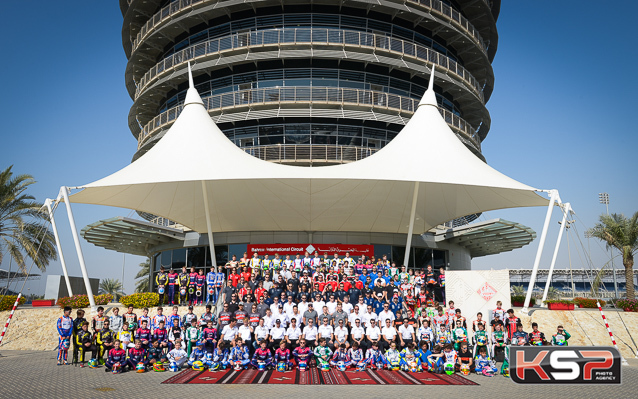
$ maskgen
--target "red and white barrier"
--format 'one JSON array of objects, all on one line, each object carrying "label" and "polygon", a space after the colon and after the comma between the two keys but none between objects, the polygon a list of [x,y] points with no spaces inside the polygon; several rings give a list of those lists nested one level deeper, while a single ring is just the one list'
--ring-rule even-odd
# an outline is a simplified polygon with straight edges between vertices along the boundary
[{"label": "red and white barrier", "polygon": [[19,303],[19,301],[21,297],[21,293],[19,293],[15,302],[13,306],[12,310],[4,327],[0,336],[0,347],[1,345],[7,329],[13,316],[16,309]]},{"label": "red and white barrier", "polygon": [[[599,301],[597,301],[597,305],[599,310],[601,314],[606,327],[609,334],[612,342],[614,346],[618,351],[620,354],[620,350],[618,347],[610,327],[608,322],[606,316],[605,316]],[[622,355],[621,354],[621,358],[623,365],[628,365],[628,364]]]}]

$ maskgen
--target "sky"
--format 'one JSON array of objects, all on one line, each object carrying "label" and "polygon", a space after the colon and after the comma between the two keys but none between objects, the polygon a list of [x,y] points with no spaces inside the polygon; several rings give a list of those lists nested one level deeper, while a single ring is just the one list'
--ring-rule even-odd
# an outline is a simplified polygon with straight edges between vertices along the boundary
[{"label": "sky", "polygon": [[[637,211],[636,156],[638,129],[634,118],[638,81],[634,23],[638,2],[618,0],[613,7],[601,7],[601,2],[568,0],[558,1],[530,1],[503,1],[498,21],[499,43],[494,63],[495,89],[487,106],[492,118],[491,130],[483,144],[483,154],[492,167],[522,182],[541,189],[558,189],[563,202],[570,202],[576,213],[576,229],[570,229],[570,252],[564,237],[556,268],[569,268],[570,254],[573,268],[582,268],[588,251],[596,267],[609,261],[609,254],[599,242],[582,237],[583,231],[594,225],[606,208],[598,202],[598,193],[609,192],[611,213],[632,214]],[[31,174],[38,181],[28,191],[40,201],[56,197],[61,185],[73,186],[92,182],[129,164],[136,149],[136,141],[128,129],[127,118],[132,101],[125,88],[124,73],[127,62],[121,39],[122,18],[117,1],[50,1],[30,1],[27,19],[23,3],[9,2],[3,6],[4,16],[17,15],[21,18],[6,18],[0,26],[0,47],[5,54],[0,73],[4,78],[0,109],[4,127],[0,134],[0,169],[13,165],[14,174]],[[90,277],[121,279],[124,266],[124,290],[130,294],[134,288],[133,278],[144,258],[101,249],[82,240],[82,247]],[[516,251],[473,259],[473,269],[532,268],[539,239]],[[529,226],[540,235],[547,208],[524,208],[487,212],[480,219],[502,218]],[[134,216],[130,210],[78,204],[73,209],[78,230],[91,223],[115,216]],[[55,213],[69,274],[80,277],[80,270],[65,210]],[[561,214],[555,209],[540,268],[548,268],[558,231]],[[25,293],[44,294],[46,279],[29,282]],[[51,262],[45,274],[62,274],[60,262]],[[7,256],[0,267],[9,268]],[[573,230],[580,232],[580,241]]]}]

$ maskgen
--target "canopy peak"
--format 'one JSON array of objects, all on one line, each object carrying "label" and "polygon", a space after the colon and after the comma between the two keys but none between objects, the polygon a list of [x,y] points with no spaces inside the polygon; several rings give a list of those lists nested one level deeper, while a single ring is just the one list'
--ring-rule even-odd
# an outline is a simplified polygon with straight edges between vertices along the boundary
[{"label": "canopy peak", "polygon": [[435,68],[432,64],[431,70],[430,81],[429,79],[428,87],[421,100],[419,103],[419,106],[426,105],[437,106],[436,96],[433,89]]},{"label": "canopy peak", "polygon": [[198,104],[203,105],[203,102],[199,94],[195,88],[192,73],[190,62],[188,62],[188,75],[189,87],[187,91],[185,99],[184,106],[191,104]]}]

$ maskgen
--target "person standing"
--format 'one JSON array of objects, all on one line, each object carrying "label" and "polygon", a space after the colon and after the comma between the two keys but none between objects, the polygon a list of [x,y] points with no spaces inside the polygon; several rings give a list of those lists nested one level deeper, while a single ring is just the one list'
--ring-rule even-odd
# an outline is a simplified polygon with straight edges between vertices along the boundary
[{"label": "person standing", "polygon": [[157,288],[159,296],[159,304],[163,304],[165,295],[166,286],[168,282],[168,275],[165,271],[165,270],[164,266],[161,266],[160,271],[156,276],[156,280]]},{"label": "person standing", "polygon": [[72,310],[71,307],[66,306],[63,311],[63,316],[60,317],[57,322],[57,330],[59,335],[58,348],[57,364],[60,365],[64,364],[68,364],[67,357],[68,359],[68,350],[70,346],[70,341],[74,333],[74,327],[73,320],[70,315]]}]

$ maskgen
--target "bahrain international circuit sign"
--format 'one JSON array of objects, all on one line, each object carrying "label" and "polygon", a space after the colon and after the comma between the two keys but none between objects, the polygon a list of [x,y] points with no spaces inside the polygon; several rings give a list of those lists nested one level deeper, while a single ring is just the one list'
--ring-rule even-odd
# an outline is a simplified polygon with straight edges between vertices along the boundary
[{"label": "bahrain international circuit sign", "polygon": [[333,257],[335,253],[342,258],[347,252],[352,257],[359,257],[364,255],[370,258],[374,253],[374,245],[359,245],[337,244],[251,244],[247,246],[247,251],[250,256],[256,252],[260,257],[266,254],[271,255],[279,254],[280,256],[291,255],[293,258],[297,253],[303,257],[306,251],[312,256],[316,250],[322,257],[326,252],[329,257]]}]

